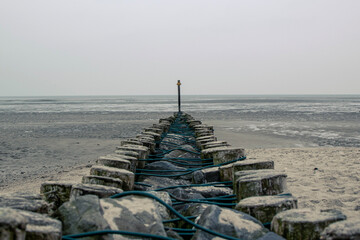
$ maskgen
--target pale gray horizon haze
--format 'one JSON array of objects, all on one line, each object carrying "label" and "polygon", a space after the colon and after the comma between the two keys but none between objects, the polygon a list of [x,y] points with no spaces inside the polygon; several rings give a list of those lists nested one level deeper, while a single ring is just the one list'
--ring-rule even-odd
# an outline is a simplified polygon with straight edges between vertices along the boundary
[{"label": "pale gray horizon haze", "polygon": [[62,1],[46,0],[0,0],[0,96],[104,95],[168,95],[177,93],[176,82],[182,80],[182,94],[360,94],[360,0],[318,0],[312,1],[264,0],[256,1],[183,0],[179,1],[159,0],[146,1],[134,0],[66,0]]}]

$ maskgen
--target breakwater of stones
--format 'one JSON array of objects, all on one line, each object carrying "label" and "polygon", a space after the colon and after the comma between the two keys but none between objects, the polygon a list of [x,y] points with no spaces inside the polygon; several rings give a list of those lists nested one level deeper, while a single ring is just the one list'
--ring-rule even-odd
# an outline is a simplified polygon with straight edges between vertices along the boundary
[{"label": "breakwater of stones", "polygon": [[11,196],[0,196],[0,239],[148,239],[273,239],[360,239],[360,222],[349,222],[341,212],[334,210],[316,212],[306,209],[297,209],[297,198],[286,191],[286,173],[274,170],[274,162],[265,159],[247,160],[244,149],[230,146],[227,142],[217,139],[212,126],[207,125],[185,113],[176,113],[144,129],[142,133],[133,138],[122,140],[114,152],[98,158],[97,165],[92,166],[89,175],[83,176],[82,183],[64,182],[43,182],[40,191],[41,195],[27,195],[19,193]]}]

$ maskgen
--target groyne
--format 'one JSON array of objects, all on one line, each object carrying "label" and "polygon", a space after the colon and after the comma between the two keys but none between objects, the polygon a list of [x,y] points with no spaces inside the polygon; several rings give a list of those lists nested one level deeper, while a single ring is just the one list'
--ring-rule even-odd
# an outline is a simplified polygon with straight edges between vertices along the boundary
[{"label": "groyne", "polygon": [[335,239],[336,234],[348,234],[349,238],[360,233],[352,230],[357,228],[357,223],[347,223],[345,216],[339,212],[332,210],[315,213],[306,209],[297,209],[297,199],[286,191],[286,173],[275,170],[274,162],[264,159],[246,160],[245,149],[230,146],[227,142],[217,138],[213,127],[205,124],[183,112],[178,112],[144,129],[140,135],[121,141],[112,154],[98,157],[97,163],[83,179],[81,183],[65,182],[44,182],[40,188],[41,196],[19,194],[9,197],[2,197],[0,203],[0,239],[124,239],[131,238],[150,239],[312,239]]}]

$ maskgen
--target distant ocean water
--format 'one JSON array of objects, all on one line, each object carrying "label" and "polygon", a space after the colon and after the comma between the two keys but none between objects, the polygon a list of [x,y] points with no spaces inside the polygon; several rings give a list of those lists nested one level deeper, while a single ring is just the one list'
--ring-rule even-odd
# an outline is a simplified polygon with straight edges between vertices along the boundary
[{"label": "distant ocean water", "polygon": [[[231,130],[235,132],[248,131],[302,139],[314,142],[318,145],[345,146],[360,147],[360,95],[291,95],[287,96],[245,95],[227,96],[214,95],[202,96],[182,96],[182,110],[202,119],[241,121],[241,124],[230,126]],[[125,114],[130,112],[145,113],[171,113],[177,111],[177,96],[89,96],[67,97],[0,97],[0,116],[9,116],[13,114],[24,114],[35,113],[40,114],[83,113],[102,114],[121,113]]]}]

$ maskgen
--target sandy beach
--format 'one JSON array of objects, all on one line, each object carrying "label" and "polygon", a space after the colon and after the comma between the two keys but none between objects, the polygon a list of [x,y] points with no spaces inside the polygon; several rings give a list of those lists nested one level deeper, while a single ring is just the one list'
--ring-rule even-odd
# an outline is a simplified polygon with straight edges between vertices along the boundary
[{"label": "sandy beach", "polygon": [[[120,120],[111,114],[107,116],[87,116],[84,122],[69,119],[49,123],[46,118],[35,124],[17,123],[16,127],[4,132],[0,146],[2,155],[0,172],[1,180],[0,190],[2,194],[21,192],[38,193],[42,182],[49,180],[62,180],[80,182],[83,175],[88,174],[91,166],[99,156],[105,155],[113,152],[121,139],[136,136],[142,129],[154,123],[165,114],[159,115],[154,114],[144,120]],[[266,135],[254,132],[233,132],[231,127],[238,123],[222,120],[203,120],[206,124],[213,125],[218,139],[229,142],[231,145],[246,148],[248,159],[265,159],[274,160],[276,169],[285,171],[288,176],[288,191],[298,198],[300,208],[308,207],[314,209],[322,209],[335,208],[341,210],[350,218],[360,218],[360,160],[360,148],[336,147],[315,147],[313,143],[287,137]],[[58,134],[66,130],[67,134]]]}]

